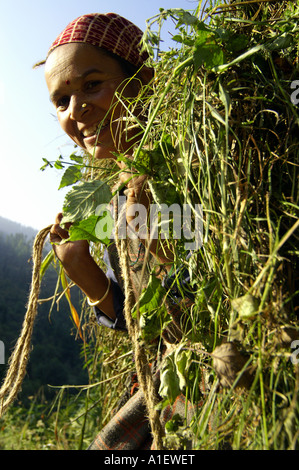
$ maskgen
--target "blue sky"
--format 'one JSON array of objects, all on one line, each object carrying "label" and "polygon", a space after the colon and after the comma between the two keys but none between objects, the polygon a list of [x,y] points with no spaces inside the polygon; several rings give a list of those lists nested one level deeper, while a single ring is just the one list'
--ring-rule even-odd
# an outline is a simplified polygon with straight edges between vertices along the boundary
[{"label": "blue sky", "polygon": [[1,43],[0,62],[0,136],[1,154],[0,215],[27,226],[40,229],[54,222],[56,213],[61,211],[66,190],[57,191],[62,174],[59,170],[49,169],[44,172],[40,171],[43,156],[49,160],[56,160],[60,154],[66,157],[73,151],[73,144],[60,130],[55,117],[54,109],[49,101],[47,89],[45,84],[43,67],[33,70],[32,65],[45,58],[49,47],[56,37],[70,21],[82,14],[96,12],[116,12],[126,17],[144,30],[147,19],[157,14],[160,8],[183,8],[193,11],[199,3],[195,0],[111,0],[104,2],[89,0],[0,0],[0,15],[1,19],[0,38]]}]

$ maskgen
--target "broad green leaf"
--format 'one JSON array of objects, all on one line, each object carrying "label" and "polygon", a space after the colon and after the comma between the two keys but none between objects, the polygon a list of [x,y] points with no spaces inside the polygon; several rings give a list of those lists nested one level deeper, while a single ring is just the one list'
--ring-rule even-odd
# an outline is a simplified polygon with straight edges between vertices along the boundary
[{"label": "broad green leaf", "polygon": [[[110,238],[109,236],[110,232],[106,231],[107,235],[105,238],[99,238],[98,235],[99,231],[97,229],[97,225],[100,224],[103,217],[93,215],[86,219],[72,224],[69,230],[69,241],[86,240],[96,243],[101,242],[107,245],[110,243]],[[101,233],[104,233],[103,229]]]},{"label": "broad green leaf", "polygon": [[66,195],[64,203],[63,212],[64,215],[61,223],[72,222],[77,222],[86,219],[92,215],[94,215],[98,206],[102,204],[107,204],[111,201],[112,195],[109,187],[105,182],[98,180],[90,181],[80,183],[70,190],[70,192]]},{"label": "broad green leaf", "polygon": [[196,69],[204,65],[207,69],[211,69],[214,67],[223,65],[224,61],[224,55],[222,50],[220,46],[218,46],[211,34],[204,31],[199,38],[196,39],[193,54],[193,58]]},{"label": "broad green leaf", "polygon": [[200,29],[207,28],[207,26],[196,17],[198,16],[193,15],[187,11],[182,9],[181,10],[177,12],[179,19],[177,24],[177,28],[178,27],[182,25],[194,26],[197,28],[195,29]]},{"label": "broad green leaf", "polygon": [[180,390],[183,390],[187,384],[188,372],[191,362],[192,351],[186,351],[178,349],[175,353],[175,363],[177,367],[177,373],[179,378],[179,382]]},{"label": "broad green leaf", "polygon": [[166,357],[160,374],[160,382],[159,395],[163,398],[165,398],[169,400],[171,404],[172,404],[180,393],[179,378],[177,374],[176,367],[174,363],[172,355]]},{"label": "broad green leaf", "polygon": [[175,414],[165,425],[165,430],[166,428],[167,433],[176,433],[181,425],[182,427],[184,423],[184,421],[183,417],[179,414]]},{"label": "broad green leaf", "polygon": [[205,45],[211,36],[211,35],[210,31],[206,30],[201,30],[197,35],[195,41],[195,47],[199,47],[201,45]]},{"label": "broad green leaf", "polygon": [[[162,366],[161,377],[161,384],[159,392],[163,398],[167,398],[172,404],[180,393],[186,393],[187,386],[191,391],[194,387],[194,383],[198,381],[200,374],[199,370],[194,366],[195,364],[193,360],[193,353],[191,350],[185,349],[183,344],[180,344],[177,348],[172,351],[165,359]],[[192,393],[197,392],[194,389]]]},{"label": "broad green leaf", "polygon": [[159,308],[156,308],[152,310],[148,310],[144,311],[140,317],[141,336],[147,343],[158,337],[166,326],[172,321],[164,305]]},{"label": "broad green leaf", "polygon": [[189,38],[191,37],[180,35],[174,35],[171,39],[176,42],[184,44],[188,46],[193,46],[194,44],[194,39]]},{"label": "broad green leaf", "polygon": [[182,35],[173,35],[171,39],[176,42],[183,43],[184,40],[183,39]]},{"label": "broad green leaf", "polygon": [[98,220],[95,227],[95,235],[97,239],[101,241],[105,244],[109,244],[112,238],[112,234],[114,229],[114,220],[111,213],[107,208],[99,207],[95,215],[97,216]]},{"label": "broad green leaf", "polygon": [[79,165],[73,165],[68,167],[65,171],[63,175],[58,189],[71,185],[79,181],[82,177],[81,168]]},{"label": "broad green leaf", "polygon": [[159,279],[153,275],[151,275],[147,288],[144,289],[140,297],[139,302],[139,309],[140,313],[144,313],[147,309],[151,308],[151,309],[159,307],[163,298],[166,293],[166,291],[162,285]]},{"label": "broad green leaf", "polygon": [[[144,289],[138,302],[140,318],[141,336],[145,341],[150,341],[160,335],[162,330],[171,322],[171,318],[163,304],[163,300],[165,296],[166,292],[159,279],[152,275],[151,276],[147,288]],[[136,305],[132,312],[132,316],[136,317],[137,313],[137,307]]]}]

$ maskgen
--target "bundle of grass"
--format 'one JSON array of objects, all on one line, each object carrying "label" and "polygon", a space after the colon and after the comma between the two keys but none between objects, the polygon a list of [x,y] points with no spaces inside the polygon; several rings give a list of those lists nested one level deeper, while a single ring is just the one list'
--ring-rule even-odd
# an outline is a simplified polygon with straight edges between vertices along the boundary
[{"label": "bundle of grass", "polygon": [[[298,241],[298,101],[296,93],[298,68],[299,8],[292,2],[241,1],[218,5],[215,1],[203,12],[200,5],[194,14],[181,10],[161,10],[160,15],[149,20],[145,43],[152,54],[159,45],[159,35],[165,19],[170,17],[176,23],[177,33],[173,38],[177,47],[159,54],[153,95],[148,112],[148,124],[135,158],[136,167],[149,175],[152,192],[157,204],[188,204],[195,216],[198,203],[202,209],[202,247],[187,253],[181,240],[172,240],[169,244],[174,254],[176,271],[173,279],[183,296],[184,290],[179,279],[182,267],[190,273],[189,293],[194,295],[194,305],[188,313],[192,318],[192,325],[179,346],[181,354],[173,355],[172,368],[166,363],[165,381],[159,390],[167,401],[173,392],[173,383],[197,406],[202,403],[193,421],[193,448],[275,449],[298,448],[298,396],[299,376],[297,347],[298,329],[297,245]],[[222,354],[220,344],[230,342],[237,350],[238,362],[233,363],[235,355]],[[173,432],[179,441],[183,431],[169,424],[169,437]],[[205,380],[204,395],[198,394],[199,384]],[[241,380],[249,372],[251,381]],[[244,353],[246,359],[239,361],[239,355]],[[152,30],[157,22],[158,33]]]}]

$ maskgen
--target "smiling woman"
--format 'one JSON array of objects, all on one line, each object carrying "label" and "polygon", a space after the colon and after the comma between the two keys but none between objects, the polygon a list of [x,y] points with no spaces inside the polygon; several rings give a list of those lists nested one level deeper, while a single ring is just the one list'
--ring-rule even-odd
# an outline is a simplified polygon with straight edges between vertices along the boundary
[{"label": "smiling woman", "polygon": [[143,33],[132,23],[116,14],[110,13],[106,15],[99,14],[82,16],[70,23],[54,42],[50,48],[46,64],[46,80],[50,93],[50,97],[56,108],[59,122],[62,128],[72,139],[77,145],[93,154],[95,158],[113,158],[113,152],[118,151],[126,152],[130,145],[121,138],[123,128],[119,124],[121,120],[122,107],[115,98],[116,91],[124,97],[136,97],[140,88],[140,83],[147,83],[151,77],[151,72],[144,64],[147,54],[140,51],[140,41]]},{"label": "smiling woman", "polygon": [[[114,158],[114,152],[127,152],[134,142],[133,135],[124,134],[123,129],[125,122],[121,125],[124,109],[115,96],[117,91],[124,98],[131,98],[136,97],[140,88],[140,79],[128,77],[118,60],[100,49],[90,44],[70,43],[56,48],[50,55],[46,63],[45,75],[51,99],[55,107],[61,128],[68,134],[75,143],[98,159],[107,158]],[[144,69],[139,74],[144,81],[149,69]]]}]

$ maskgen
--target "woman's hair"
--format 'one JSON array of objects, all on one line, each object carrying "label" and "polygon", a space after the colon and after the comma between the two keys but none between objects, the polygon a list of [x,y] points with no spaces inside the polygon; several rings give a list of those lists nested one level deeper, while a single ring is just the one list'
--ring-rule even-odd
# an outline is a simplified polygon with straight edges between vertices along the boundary
[{"label": "woman's hair", "polygon": [[140,68],[139,66],[134,65],[123,58],[101,47],[95,46],[98,49],[100,49],[102,53],[103,53],[109,57],[117,61],[121,67],[122,70],[125,76],[129,77],[128,78],[132,77],[137,74]]}]

